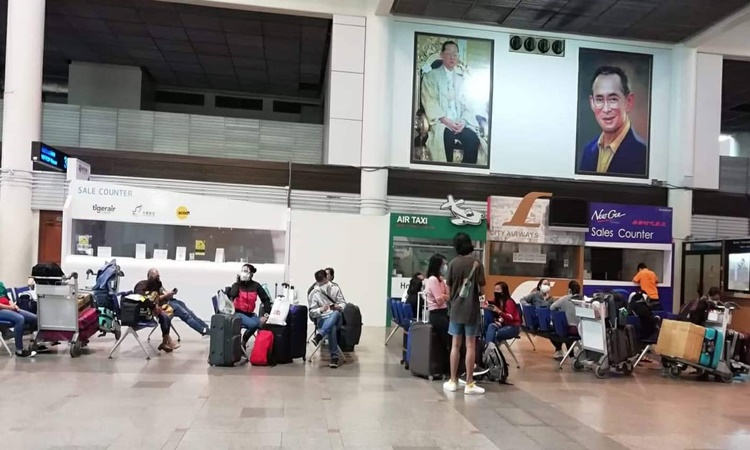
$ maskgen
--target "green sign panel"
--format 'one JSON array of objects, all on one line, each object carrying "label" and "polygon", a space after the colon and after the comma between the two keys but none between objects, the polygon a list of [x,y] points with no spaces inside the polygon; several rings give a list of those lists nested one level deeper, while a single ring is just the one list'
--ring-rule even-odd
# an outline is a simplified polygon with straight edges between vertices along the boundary
[{"label": "green sign panel", "polygon": [[424,215],[412,214],[391,213],[390,230],[391,228],[391,236],[396,236],[417,238],[450,240],[459,232],[467,233],[473,241],[486,241],[487,233],[487,226],[485,220],[479,225],[456,225],[451,222],[452,218],[447,216]]}]

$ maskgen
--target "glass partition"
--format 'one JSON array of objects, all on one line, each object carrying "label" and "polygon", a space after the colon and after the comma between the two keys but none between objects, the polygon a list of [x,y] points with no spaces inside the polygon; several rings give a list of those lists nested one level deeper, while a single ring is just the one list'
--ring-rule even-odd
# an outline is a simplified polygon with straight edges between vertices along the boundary
[{"label": "glass partition", "polygon": [[72,225],[73,230],[71,248],[74,254],[85,255],[155,259],[176,259],[213,261],[217,259],[217,249],[223,252],[223,262],[250,262],[258,264],[284,264],[286,239],[284,231],[205,227],[96,221],[90,220],[73,220]]},{"label": "glass partition", "polygon": [[508,242],[490,242],[490,266],[489,270],[491,275],[532,277],[537,278],[545,277],[550,278],[574,279],[579,276],[580,246],[536,244],[528,244]]},{"label": "glass partition", "polygon": [[646,264],[650,270],[654,271],[660,281],[664,281],[664,260],[665,252],[661,250],[626,249],[620,248],[586,247],[584,254],[584,279],[600,281],[620,281],[631,283],[637,271],[637,266],[641,263]]},{"label": "glass partition", "polygon": [[[404,277],[409,278],[415,273],[419,272],[425,275],[429,259],[436,254],[441,254],[449,261],[457,255],[453,247],[452,240],[427,239],[423,238],[411,238],[395,236],[393,239],[393,257],[391,275],[394,277]],[[475,241],[475,257],[481,261],[483,260],[483,242]]]}]

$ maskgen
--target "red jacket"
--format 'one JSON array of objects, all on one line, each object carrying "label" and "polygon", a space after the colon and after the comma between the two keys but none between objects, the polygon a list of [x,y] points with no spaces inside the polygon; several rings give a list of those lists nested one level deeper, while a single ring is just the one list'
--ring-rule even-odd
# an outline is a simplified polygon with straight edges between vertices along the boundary
[{"label": "red jacket", "polygon": [[507,299],[504,304],[504,309],[499,315],[503,320],[503,325],[508,326],[521,326],[521,319],[519,309],[517,303],[512,299]]}]

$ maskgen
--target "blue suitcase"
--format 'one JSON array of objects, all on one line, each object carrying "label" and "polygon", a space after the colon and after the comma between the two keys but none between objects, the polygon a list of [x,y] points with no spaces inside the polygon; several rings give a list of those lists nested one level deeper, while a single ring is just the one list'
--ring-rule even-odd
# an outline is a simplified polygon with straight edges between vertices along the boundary
[{"label": "blue suitcase", "polygon": [[301,305],[292,305],[287,319],[287,326],[291,328],[290,337],[291,357],[294,359],[301,358],[306,359],[306,353],[308,332],[308,310],[307,306]]},{"label": "blue suitcase", "polygon": [[702,348],[699,361],[700,365],[713,369],[717,368],[720,359],[723,351],[724,339],[721,332],[712,328],[706,329]]}]

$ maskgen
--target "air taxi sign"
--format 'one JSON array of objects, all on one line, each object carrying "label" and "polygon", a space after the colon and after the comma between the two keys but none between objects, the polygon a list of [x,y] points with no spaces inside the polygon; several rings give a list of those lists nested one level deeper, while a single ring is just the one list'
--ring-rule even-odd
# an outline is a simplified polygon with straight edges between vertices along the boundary
[{"label": "air taxi sign", "polygon": [[392,236],[450,240],[459,232],[467,233],[473,240],[482,241],[486,240],[487,227],[484,212],[476,211],[464,206],[464,200],[455,201],[450,195],[447,202],[442,205],[440,209],[448,210],[452,216],[423,215],[400,213],[391,213],[391,232]]}]

